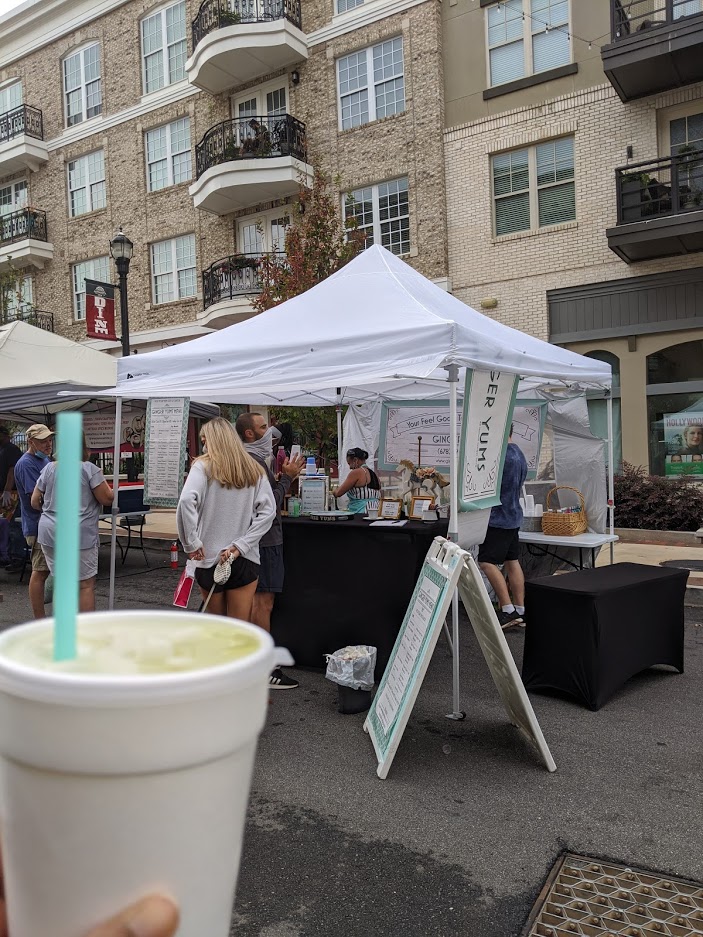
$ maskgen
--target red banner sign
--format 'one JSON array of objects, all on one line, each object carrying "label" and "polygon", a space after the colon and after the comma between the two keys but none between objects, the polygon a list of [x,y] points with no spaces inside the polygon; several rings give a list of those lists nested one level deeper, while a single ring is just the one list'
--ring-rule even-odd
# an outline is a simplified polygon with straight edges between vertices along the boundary
[{"label": "red banner sign", "polygon": [[89,338],[117,341],[115,330],[114,287],[108,284],[86,279],[85,284],[86,333]]}]

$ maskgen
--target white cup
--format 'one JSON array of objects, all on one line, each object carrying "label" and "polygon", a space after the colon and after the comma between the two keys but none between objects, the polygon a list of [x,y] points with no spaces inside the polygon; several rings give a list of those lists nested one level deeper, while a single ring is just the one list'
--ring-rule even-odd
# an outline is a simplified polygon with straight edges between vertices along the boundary
[{"label": "white cup", "polygon": [[534,495],[525,495],[525,514],[528,516],[533,516],[534,514],[535,504]]},{"label": "white cup", "polygon": [[[50,619],[7,630],[0,637],[0,812],[6,896],[11,937],[78,937],[141,897],[156,892],[172,896],[182,913],[177,937],[228,937],[254,758],[268,707],[268,677],[274,663],[273,644],[268,634],[246,623],[214,616],[193,616],[199,624],[232,624],[258,638],[258,649],[238,660],[204,669],[175,673],[112,676],[39,670],[22,665],[2,654],[10,638],[54,626]],[[114,624],[138,619],[147,630],[151,621],[183,624],[185,612],[129,612],[81,615],[78,622]]]}]

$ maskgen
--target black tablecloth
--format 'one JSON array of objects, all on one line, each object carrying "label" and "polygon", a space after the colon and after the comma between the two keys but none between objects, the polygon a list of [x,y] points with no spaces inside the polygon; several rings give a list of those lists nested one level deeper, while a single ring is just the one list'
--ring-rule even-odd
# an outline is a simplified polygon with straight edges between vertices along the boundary
[{"label": "black tablecloth", "polygon": [[522,675],[527,690],[558,690],[577,698],[594,710],[600,708],[628,678],[655,664],[668,664],[683,673],[684,597],[688,571],[628,563],[531,580],[526,583],[526,603],[527,625]]},{"label": "black tablecloth", "polygon": [[288,648],[299,665],[318,668],[325,667],[324,655],[350,644],[368,644],[378,648],[376,675],[378,679],[385,668],[428,549],[435,536],[446,536],[449,521],[426,522],[408,521],[404,527],[374,527],[360,517],[338,522],[313,521],[305,518],[283,517],[285,573],[284,592],[276,597],[272,618],[272,634],[277,644]]}]

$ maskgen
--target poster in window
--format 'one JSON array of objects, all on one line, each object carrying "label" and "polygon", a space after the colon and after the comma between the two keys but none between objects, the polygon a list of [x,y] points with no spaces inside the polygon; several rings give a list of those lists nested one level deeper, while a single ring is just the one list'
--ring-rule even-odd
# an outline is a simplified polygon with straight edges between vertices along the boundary
[{"label": "poster in window", "polygon": [[703,476],[703,409],[696,411],[684,411],[672,414],[664,414],[665,470],[665,476],[686,475]]}]

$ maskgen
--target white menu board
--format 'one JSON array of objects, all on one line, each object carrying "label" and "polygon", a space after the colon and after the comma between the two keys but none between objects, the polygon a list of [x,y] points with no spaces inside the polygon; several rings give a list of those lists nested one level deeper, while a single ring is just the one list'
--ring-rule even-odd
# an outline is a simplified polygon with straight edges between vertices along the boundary
[{"label": "white menu board", "polygon": [[462,566],[464,553],[458,546],[440,538],[436,538],[430,547],[386,669],[364,725],[372,740],[378,761],[377,775],[382,779],[387,776],[418,694],[454,593]]},{"label": "white menu board", "polygon": [[189,409],[189,398],[156,398],[148,400],[147,413],[145,465],[144,470],[144,501],[152,506],[173,507],[177,506],[184,479],[185,458]]},{"label": "white menu board", "polygon": [[400,644],[394,652],[391,666],[384,682],[384,688],[379,692],[375,705],[378,717],[386,734],[390,731],[398,715],[403,699],[405,689],[411,678],[415,662],[421,651],[441,590],[439,585],[424,572],[419,583],[419,588],[409,616],[403,628]]},{"label": "white menu board", "polygon": [[316,512],[327,510],[328,492],[328,481],[327,476],[300,476],[301,498],[301,513],[304,515]]},{"label": "white menu board", "polygon": [[377,775],[386,778],[418,695],[454,593],[457,587],[493,679],[509,718],[535,746],[549,771],[555,771],[556,767],[520,677],[475,561],[471,554],[441,538],[436,538],[427,555],[388,664],[364,725],[364,730],[370,735],[378,760]]}]

